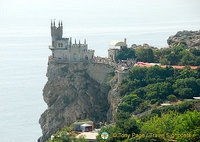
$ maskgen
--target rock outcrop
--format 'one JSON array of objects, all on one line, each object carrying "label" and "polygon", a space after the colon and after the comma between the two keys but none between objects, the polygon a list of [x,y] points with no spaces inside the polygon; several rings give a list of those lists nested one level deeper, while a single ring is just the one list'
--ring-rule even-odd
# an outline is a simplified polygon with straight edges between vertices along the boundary
[{"label": "rock outcrop", "polygon": [[88,119],[95,121],[96,123],[100,121],[107,121],[107,113],[109,108],[108,97],[109,87],[106,83],[107,79],[111,74],[115,70],[109,65],[98,63],[86,63],[82,62],[76,63],[58,63],[50,59],[47,72],[48,81],[45,86],[43,90],[43,97],[48,106],[47,110],[41,115],[39,122],[41,126],[42,130],[43,136],[39,138],[38,142],[43,142],[47,140],[50,136],[65,126],[68,126],[77,120]]},{"label": "rock outcrop", "polygon": [[200,31],[180,31],[175,34],[177,35],[171,36],[170,36],[167,41],[167,42],[170,47],[176,46],[180,46],[180,45],[185,48],[188,49],[194,48],[199,49],[200,49]]},{"label": "rock outcrop", "polygon": [[121,99],[119,91],[120,86],[120,82],[119,84],[118,79],[116,75],[110,82],[110,84],[111,88],[108,94],[108,99],[109,109],[107,113],[107,121],[110,122],[114,122],[114,116],[117,111],[118,107],[120,103],[120,99]]},{"label": "rock outcrop", "polygon": [[159,49],[156,47],[148,45],[150,44],[144,43],[145,44],[141,45],[132,44],[130,48],[137,49],[143,47],[147,49]]}]

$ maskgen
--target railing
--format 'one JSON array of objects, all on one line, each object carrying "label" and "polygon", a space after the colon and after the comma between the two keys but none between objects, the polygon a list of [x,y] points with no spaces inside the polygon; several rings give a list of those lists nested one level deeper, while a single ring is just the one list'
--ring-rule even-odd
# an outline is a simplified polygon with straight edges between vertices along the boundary
[{"label": "railing", "polygon": [[49,61],[59,63],[73,63],[84,62],[88,63],[89,61],[91,63],[95,61],[93,59],[87,60],[83,59],[79,60],[71,60],[63,58],[52,58],[50,55],[49,57]]},{"label": "railing", "polygon": [[53,50],[51,49],[56,49],[54,47],[50,45],[49,48],[49,49]]}]

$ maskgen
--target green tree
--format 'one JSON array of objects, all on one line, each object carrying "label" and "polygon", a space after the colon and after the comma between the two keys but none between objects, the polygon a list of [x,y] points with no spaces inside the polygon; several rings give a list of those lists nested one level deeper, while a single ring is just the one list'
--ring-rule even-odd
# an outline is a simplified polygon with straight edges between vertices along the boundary
[{"label": "green tree", "polygon": [[167,95],[167,99],[172,102],[176,102],[177,100],[176,96],[172,94],[168,96]]},{"label": "green tree", "polygon": [[136,55],[135,50],[135,49],[130,48],[126,48],[122,50],[118,53],[118,54],[116,58],[117,60],[121,60],[134,59],[136,58],[135,53]]},{"label": "green tree", "polygon": [[180,96],[180,97],[184,99],[189,98],[191,98],[195,96],[198,96],[200,92],[200,85],[199,87],[198,83],[194,77],[190,77],[190,78],[181,79],[175,80],[177,81],[173,84],[173,88],[176,90],[174,92]]},{"label": "green tree", "polygon": [[139,80],[143,80],[145,78],[146,74],[146,73],[148,69],[147,67],[143,67],[135,66],[137,67],[133,67],[129,72],[130,80],[138,79]]},{"label": "green tree", "polygon": [[[196,111],[192,112],[188,111],[184,114],[180,114],[176,112],[171,111],[166,114],[162,113],[161,117],[155,116],[148,121],[144,122],[141,128],[141,133],[147,134],[148,133],[161,134],[165,134],[167,133],[171,135],[166,135],[165,140],[172,140],[172,139],[176,140],[190,142],[188,141],[198,140],[198,139],[200,136],[199,132],[200,120],[200,113]],[[180,137],[178,136],[172,137],[171,138],[172,134],[180,134],[197,134],[193,137]]]},{"label": "green tree", "polygon": [[125,96],[121,99],[122,101],[122,105],[121,103],[118,109],[125,112],[133,112],[136,108],[142,101],[136,94],[130,94],[126,96]]},{"label": "green tree", "polygon": [[146,91],[146,98],[150,100],[153,99],[158,99],[165,100],[167,96],[171,94],[172,92],[172,88],[170,83],[162,82],[160,83],[150,84],[145,87]]},{"label": "green tree", "polygon": [[138,61],[147,62],[154,62],[154,54],[152,49],[148,48],[147,49],[143,47],[141,47],[137,49],[136,52],[137,59]]}]

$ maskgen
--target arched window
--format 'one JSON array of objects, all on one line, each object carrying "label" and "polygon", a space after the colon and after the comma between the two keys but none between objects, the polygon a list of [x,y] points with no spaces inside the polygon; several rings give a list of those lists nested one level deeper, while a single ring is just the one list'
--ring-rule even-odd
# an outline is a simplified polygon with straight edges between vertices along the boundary
[{"label": "arched window", "polygon": [[60,47],[63,47],[63,43],[60,43]]},{"label": "arched window", "polygon": [[88,60],[88,56],[86,54],[85,59]]}]

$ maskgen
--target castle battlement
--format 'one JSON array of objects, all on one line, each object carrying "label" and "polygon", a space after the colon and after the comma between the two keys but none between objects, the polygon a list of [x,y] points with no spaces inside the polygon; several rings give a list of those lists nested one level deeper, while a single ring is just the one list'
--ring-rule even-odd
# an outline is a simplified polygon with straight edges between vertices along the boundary
[{"label": "castle battlement", "polygon": [[88,45],[86,42],[86,40],[85,39],[84,44],[81,44],[80,40],[79,43],[76,43],[76,39],[75,38],[75,43],[72,43],[72,38],[63,38],[63,28],[62,21],[58,23],[58,27],[56,27],[55,22],[56,21],[52,22],[51,23],[51,31],[52,43],[49,47],[49,48],[52,52],[52,60],[53,58],[60,59],[64,59],[68,61],[68,62],[81,61],[89,61],[93,60],[94,56],[94,50],[90,50],[88,49]]},{"label": "castle battlement", "polygon": [[72,44],[72,47],[79,47],[77,48],[82,47],[88,47],[88,45],[86,44]]}]

